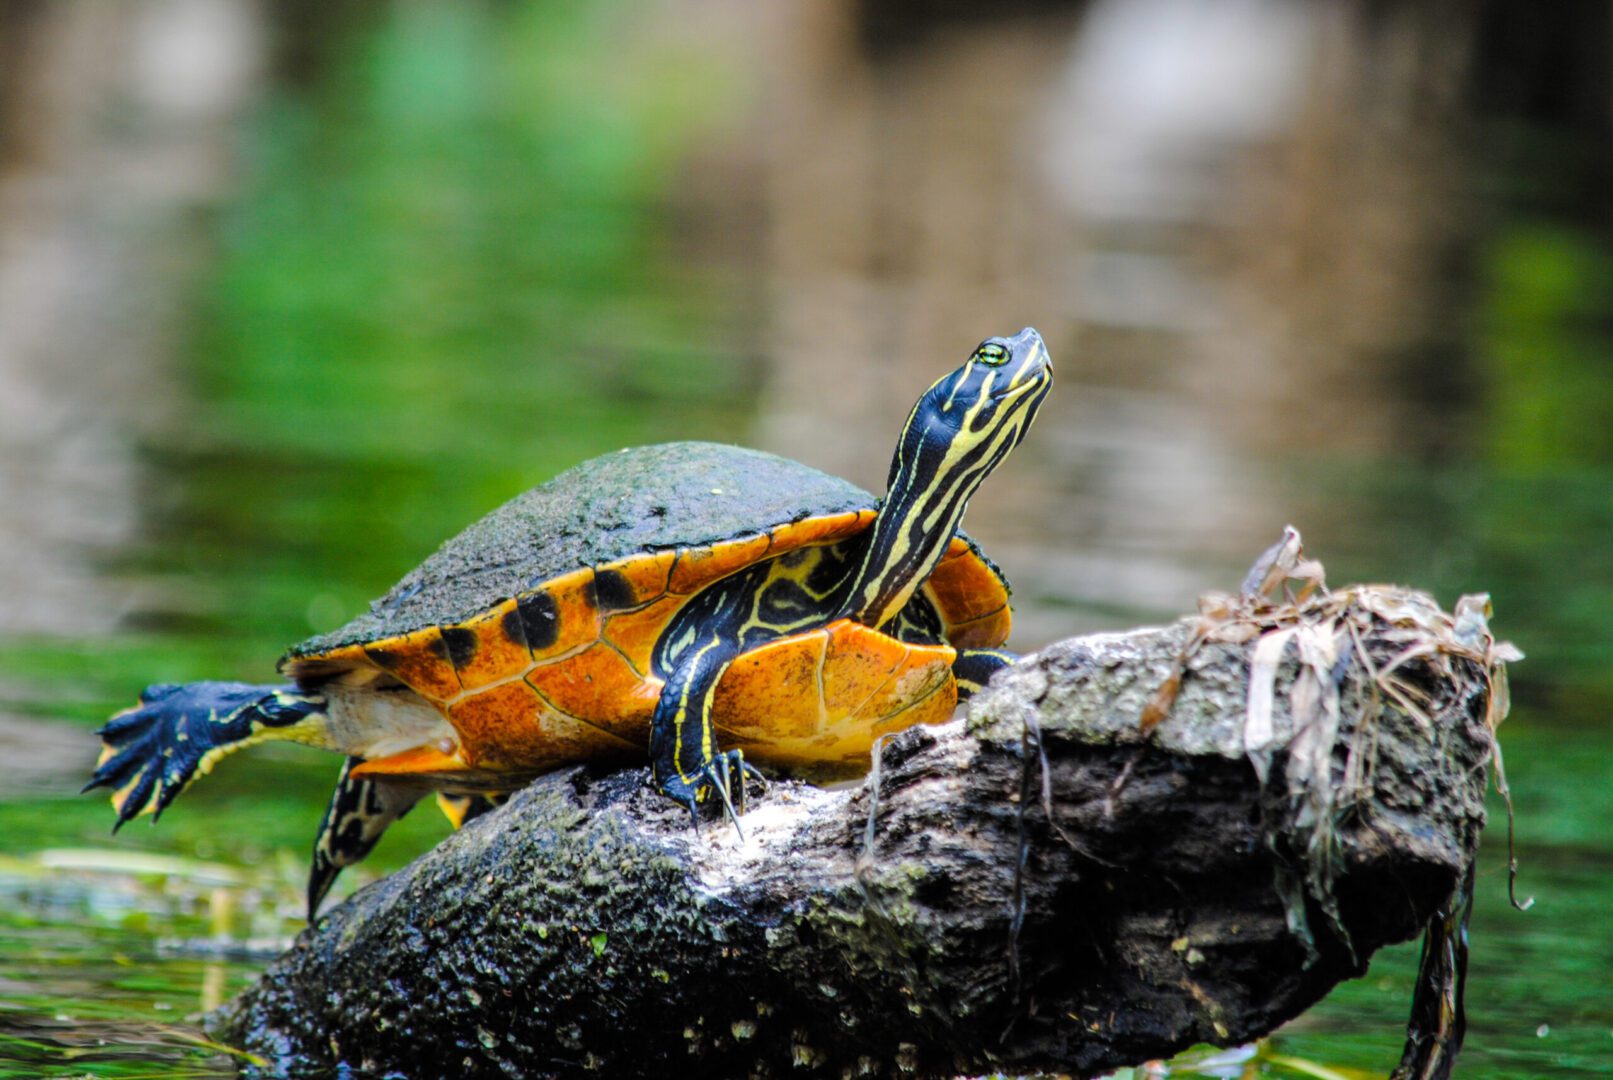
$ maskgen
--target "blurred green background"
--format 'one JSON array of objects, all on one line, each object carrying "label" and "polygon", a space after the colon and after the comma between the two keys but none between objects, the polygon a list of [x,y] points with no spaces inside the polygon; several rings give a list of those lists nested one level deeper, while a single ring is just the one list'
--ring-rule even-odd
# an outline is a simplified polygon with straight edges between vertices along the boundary
[{"label": "blurred green background", "polygon": [[[0,974],[0,1076],[229,1075],[231,1057],[200,1042],[193,1016],[240,987],[297,928],[306,855],[338,762],[297,748],[269,747],[229,760],[163,818],[110,838],[105,800],[75,794],[96,754],[92,728],[151,681],[268,677],[283,646],[344,621],[466,522],[571,463],[624,445],[693,436],[759,445],[880,489],[895,433],[915,394],[983,337],[1036,324],[1050,345],[1060,379],[1033,436],[975,500],[967,523],[1016,583],[1016,646],[1178,615],[1203,591],[1233,586],[1250,559],[1292,521],[1335,582],[1393,579],[1455,597],[1490,591],[1496,632],[1524,649],[1503,741],[1517,802],[1527,915],[1507,909],[1500,829],[1486,842],[1473,935],[1469,1038],[1460,1076],[1613,1075],[1613,783],[1613,81],[1613,9],[1601,4],[1099,0],[976,5],[944,0],[324,2],[14,0],[0,7]],[[1370,973],[1217,1075],[1384,1075],[1399,1053],[1416,945],[1381,953]],[[344,892],[435,844],[447,825],[424,810],[394,829]]]}]

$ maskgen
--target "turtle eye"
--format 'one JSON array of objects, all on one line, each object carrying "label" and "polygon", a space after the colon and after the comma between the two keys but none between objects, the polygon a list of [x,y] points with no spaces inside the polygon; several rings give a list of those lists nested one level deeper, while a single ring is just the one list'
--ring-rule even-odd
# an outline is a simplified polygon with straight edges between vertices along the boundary
[{"label": "turtle eye", "polygon": [[1010,354],[1008,349],[1002,345],[990,342],[981,344],[974,352],[972,359],[993,366],[1000,366],[1008,361]]}]

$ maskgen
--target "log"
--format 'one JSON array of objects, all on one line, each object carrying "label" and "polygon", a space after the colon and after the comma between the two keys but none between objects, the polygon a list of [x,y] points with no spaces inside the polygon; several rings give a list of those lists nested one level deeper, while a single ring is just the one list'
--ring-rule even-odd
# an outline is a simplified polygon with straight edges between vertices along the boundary
[{"label": "log", "polygon": [[[889,737],[866,781],[836,790],[778,780],[732,826],[714,819],[695,832],[683,811],[645,789],[646,772],[573,769],[545,777],[398,873],[363,890],[311,926],[254,986],[212,1019],[216,1035],[267,1060],[266,1072],[328,1074],[343,1066],[412,1077],[521,1075],[930,1076],[1041,1072],[1087,1075],[1168,1055],[1198,1042],[1232,1045],[1265,1035],[1365,968],[1374,950],[1445,924],[1475,856],[1507,647],[1496,646],[1473,602],[1449,617],[1421,593],[1359,586],[1294,602],[1262,592],[1208,600],[1202,613],[1167,627],[1065,640],[1002,672],[954,721]],[[1443,1075],[1451,1032],[1423,1032],[1405,1075]]]}]

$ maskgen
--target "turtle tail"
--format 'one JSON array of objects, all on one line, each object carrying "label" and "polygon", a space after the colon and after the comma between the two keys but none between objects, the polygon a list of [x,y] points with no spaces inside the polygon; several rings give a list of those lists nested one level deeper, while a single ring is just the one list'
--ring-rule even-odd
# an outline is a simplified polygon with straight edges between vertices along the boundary
[{"label": "turtle tail", "polygon": [[115,715],[97,732],[104,744],[95,770],[83,791],[108,786],[116,816],[114,831],[142,812],[152,812],[154,819],[199,775],[207,774],[222,757],[255,743],[276,738],[318,742],[313,729],[324,724],[325,699],[290,686],[276,687],[225,682],[202,682],[180,685],[159,683],[142,692],[138,705]]}]

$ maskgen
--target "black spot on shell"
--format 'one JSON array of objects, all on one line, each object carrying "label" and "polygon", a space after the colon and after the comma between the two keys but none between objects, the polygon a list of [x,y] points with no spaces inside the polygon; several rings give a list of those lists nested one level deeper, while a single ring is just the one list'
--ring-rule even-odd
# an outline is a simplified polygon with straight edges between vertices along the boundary
[{"label": "black spot on shell", "polygon": [[636,605],[637,599],[630,581],[618,571],[606,569],[597,572],[589,588],[589,599],[603,612],[626,609]]},{"label": "black spot on shell", "polygon": [[447,644],[445,640],[439,632],[439,635],[427,645],[427,651],[440,659],[447,661],[449,658],[449,652]]},{"label": "black spot on shell", "polygon": [[401,663],[401,658],[392,650],[378,647],[366,646],[364,651],[371,661],[381,668],[390,671],[395,669]]},{"label": "black spot on shell", "polygon": [[520,609],[518,605],[509,610],[503,617],[501,621],[501,627],[507,639],[514,644],[525,647],[526,641]]},{"label": "black spot on shell", "polygon": [[448,659],[456,669],[464,668],[475,657],[479,643],[476,633],[463,627],[443,627],[440,631],[442,640],[446,649]]},{"label": "black spot on shell", "polygon": [[539,590],[517,598],[517,609],[525,642],[531,650],[538,651],[552,646],[558,637],[560,619],[556,604],[548,592]]}]

